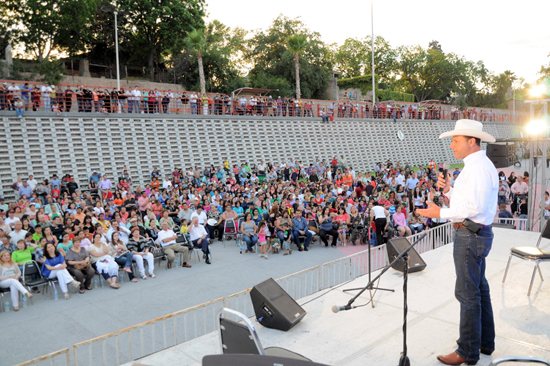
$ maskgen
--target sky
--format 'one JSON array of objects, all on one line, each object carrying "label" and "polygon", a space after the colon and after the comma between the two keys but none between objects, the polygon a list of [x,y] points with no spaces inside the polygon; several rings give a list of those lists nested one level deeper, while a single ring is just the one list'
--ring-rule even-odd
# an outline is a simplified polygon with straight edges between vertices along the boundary
[{"label": "sky", "polygon": [[[521,1],[499,0],[464,0],[460,1],[436,0],[374,0],[374,36],[383,36],[394,48],[403,45],[420,45],[426,48],[431,40],[439,41],[444,52],[450,52],[464,56],[468,60],[477,61],[482,60],[487,68],[497,74],[509,69],[528,83],[536,81],[541,66],[550,63],[550,0],[525,0]],[[290,18],[300,17],[309,29],[320,33],[324,42],[341,44],[348,38],[361,38],[371,34],[371,1],[347,0],[343,2],[300,0],[280,0],[272,1],[250,0],[206,0],[207,21],[216,19],[231,27],[241,27],[247,30],[266,29],[280,13]]]}]

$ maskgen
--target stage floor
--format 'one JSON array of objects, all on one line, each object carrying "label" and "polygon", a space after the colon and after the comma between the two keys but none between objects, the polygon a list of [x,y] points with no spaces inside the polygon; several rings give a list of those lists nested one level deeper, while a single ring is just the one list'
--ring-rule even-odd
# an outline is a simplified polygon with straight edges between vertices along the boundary
[{"label": "stage floor", "polygon": [[[395,293],[380,291],[375,294],[375,309],[368,306],[335,314],[331,310],[333,305],[346,305],[351,295],[341,290],[367,285],[367,276],[362,277],[336,289],[328,290],[298,300],[308,313],[300,323],[287,333],[262,327],[255,321],[263,347],[278,346],[300,353],[314,361],[331,365],[397,365],[402,347],[402,322],[403,316],[402,273],[390,269],[381,279],[379,287],[396,289]],[[511,247],[536,244],[539,233],[495,229],[493,248],[487,260],[487,277],[490,284],[496,327],[496,349],[492,356],[481,355],[478,365],[488,365],[492,359],[504,356],[519,355],[541,357],[550,360],[550,282],[540,282],[540,276],[536,277],[530,298],[526,295],[533,268],[533,263],[513,258],[506,283],[501,283]],[[454,352],[458,335],[459,305],[454,296],[454,286],[455,278],[451,244],[422,255],[428,266],[424,271],[409,276],[408,351],[411,365],[442,365],[435,356]],[[157,353],[126,365],[200,365],[203,356],[221,352],[218,333],[211,333],[204,336]],[[543,263],[540,268],[546,278],[550,278],[550,266]],[[370,298],[366,291],[354,305],[365,304]],[[550,245],[548,241],[542,241],[541,248],[549,249]]]}]

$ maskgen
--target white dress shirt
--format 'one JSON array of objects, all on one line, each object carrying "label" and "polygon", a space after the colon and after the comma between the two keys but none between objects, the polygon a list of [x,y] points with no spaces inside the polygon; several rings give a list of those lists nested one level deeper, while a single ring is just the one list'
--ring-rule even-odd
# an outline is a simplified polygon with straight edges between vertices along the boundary
[{"label": "white dress shirt", "polygon": [[163,230],[158,233],[158,240],[161,244],[162,248],[163,247],[173,244],[176,244],[176,240],[175,239],[167,242],[164,242],[163,240],[168,238],[176,236],[176,234],[171,230],[167,230],[165,231]]},{"label": "white dress shirt", "polygon": [[199,215],[197,211],[194,211],[191,215],[190,219],[192,220],[195,217],[197,217],[200,225],[204,225],[207,220],[207,216],[204,210],[203,210],[200,215]]},{"label": "white dress shirt", "polygon": [[486,150],[481,150],[467,156],[464,160],[464,168],[456,180],[454,186],[446,195],[450,200],[450,207],[441,209],[439,218],[461,223],[466,218],[483,225],[491,225],[496,214],[497,206],[499,184],[498,173],[494,165],[486,156]]},{"label": "white dress shirt", "polygon": [[204,227],[204,226],[199,224],[198,226],[191,225],[189,228],[189,232],[191,241],[197,240],[205,235],[207,235],[207,233]]}]

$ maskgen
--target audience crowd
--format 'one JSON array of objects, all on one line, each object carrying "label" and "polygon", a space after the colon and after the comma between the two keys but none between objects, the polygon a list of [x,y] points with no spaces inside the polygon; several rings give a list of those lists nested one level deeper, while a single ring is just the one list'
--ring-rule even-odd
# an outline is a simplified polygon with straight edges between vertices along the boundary
[{"label": "audience crowd", "polygon": [[406,104],[394,101],[377,103],[373,107],[372,103],[352,100],[336,102],[328,101],[324,102],[284,97],[258,96],[248,96],[238,95],[233,97],[223,94],[209,93],[205,95],[195,92],[161,91],[157,89],[132,88],[108,89],[100,87],[93,88],[80,85],[75,87],[48,85],[31,85],[27,83],[20,85],[13,82],[9,85],[4,82],[0,87],[0,110],[11,110],[16,112],[18,117],[22,118],[24,111],[33,110],[59,113],[68,112],[132,113],[155,114],[163,113],[225,115],[271,116],[319,117],[325,122],[337,118],[378,118],[431,120],[468,118],[484,121],[496,121],[496,115],[491,111],[468,109],[461,111],[455,107],[446,115],[440,106],[428,103]]},{"label": "audience crowd", "polygon": [[[431,160],[428,165],[419,167],[388,161],[376,164],[374,172],[357,173],[343,156],[328,161],[320,160],[308,163],[292,159],[280,163],[236,164],[226,160],[219,166],[176,168],[170,172],[161,172],[156,168],[150,173],[150,183],[143,187],[135,184],[127,168],[123,167],[116,178],[93,170],[86,185],[81,187],[70,174],[48,177],[38,181],[32,176],[18,179],[12,186],[17,198],[10,203],[0,197],[0,272],[0,289],[11,289],[13,308],[18,309],[18,291],[28,296],[40,289],[21,286],[24,265],[36,263],[42,277],[56,281],[65,298],[69,298],[68,287],[72,286],[81,293],[94,289],[92,283],[98,279],[115,289],[120,287],[119,272],[126,273],[132,283],[154,277],[155,259],[165,260],[168,269],[179,265],[188,269],[190,254],[193,250],[201,251],[206,264],[212,264],[209,246],[217,241],[237,239],[241,252],[250,253],[260,250],[261,258],[267,259],[274,254],[291,255],[293,250],[308,252],[311,242],[318,241],[324,248],[351,245],[380,245],[395,236],[405,237],[444,224],[444,220],[423,218],[417,211],[431,201],[443,207],[449,204],[447,198],[435,190],[435,183],[442,166]],[[526,194],[522,178],[501,178],[504,198],[499,203],[506,203],[511,193]],[[451,174],[453,183],[460,171],[457,167]]]}]

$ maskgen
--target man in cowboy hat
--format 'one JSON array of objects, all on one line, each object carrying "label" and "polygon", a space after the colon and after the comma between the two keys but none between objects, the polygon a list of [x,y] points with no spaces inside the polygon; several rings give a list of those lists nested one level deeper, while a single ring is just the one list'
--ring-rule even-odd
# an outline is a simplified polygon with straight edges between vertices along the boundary
[{"label": "man in cowboy hat", "polygon": [[493,238],[491,225],[496,214],[498,194],[498,174],[493,164],[486,156],[485,151],[480,149],[480,141],[495,142],[495,138],[482,130],[483,124],[474,120],[463,119],[456,122],[455,129],[441,134],[439,138],[452,137],[450,147],[453,151],[456,159],[464,159],[464,168],[454,183],[454,187],[450,186],[451,176],[444,177],[440,174],[437,185],[450,200],[450,208],[441,208],[429,201],[428,208],[417,212],[425,217],[446,219],[452,221],[456,230],[453,253],[456,275],[455,295],[460,304],[460,336],[457,342],[458,348],[452,354],[436,357],[443,363],[453,365],[465,363],[475,365],[479,359],[480,352],[489,356],[495,349],[495,334],[493,314],[488,283],[485,277],[485,259],[491,249]]}]

